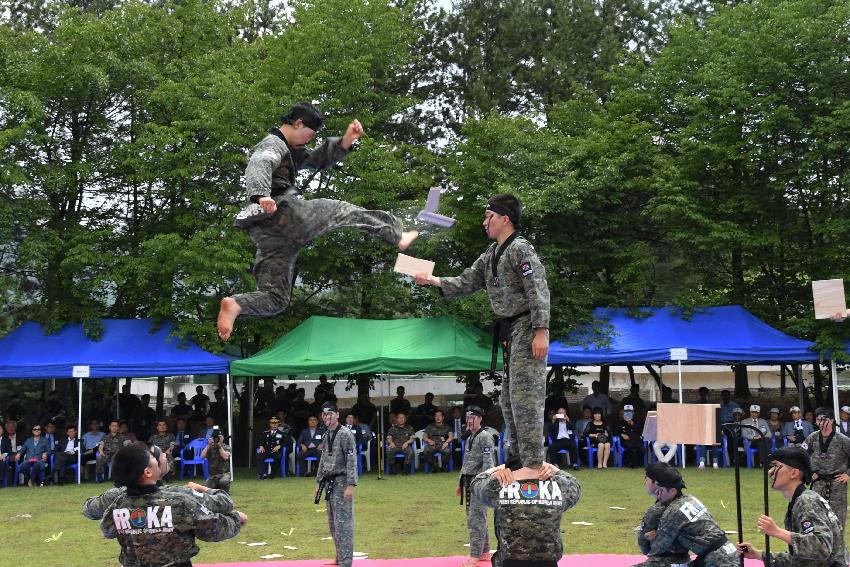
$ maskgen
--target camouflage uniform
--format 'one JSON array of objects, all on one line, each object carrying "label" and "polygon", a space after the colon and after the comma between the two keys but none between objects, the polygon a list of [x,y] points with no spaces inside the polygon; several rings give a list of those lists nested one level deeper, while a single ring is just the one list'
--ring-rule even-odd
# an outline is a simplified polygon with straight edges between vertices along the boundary
[{"label": "camouflage uniform", "polygon": [[[209,478],[204,482],[204,486],[211,488],[221,489],[228,492],[232,481],[230,470],[230,461],[222,458],[217,443],[213,442],[209,447],[207,455]],[[228,444],[221,442],[219,447],[232,455],[231,447]]]},{"label": "camouflage uniform", "polygon": [[[212,489],[206,492],[199,492],[184,486],[163,486],[159,488],[163,492],[179,492],[189,494],[199,499],[202,505],[214,512],[227,514],[233,511],[234,505],[228,493],[222,490]],[[87,519],[101,521],[104,513],[120,496],[126,495],[126,487],[114,487],[97,496],[88,498],[83,504],[82,513]]]},{"label": "camouflage uniform", "polygon": [[771,562],[764,561],[765,567],[843,567],[847,566],[846,549],[842,531],[836,516],[825,499],[812,490],[806,489],[804,485],[800,485],[789,504],[785,519],[785,529],[791,532],[792,542],[787,553],[771,554]]},{"label": "camouflage uniform", "polygon": [[[248,199],[252,203],[237,216],[236,225],[246,229],[257,248],[253,271],[258,291],[232,296],[241,308],[240,316],[272,316],[285,310],[289,303],[295,265],[300,250],[311,241],[328,232],[347,227],[372,233],[392,244],[398,244],[401,238],[402,224],[400,219],[387,212],[366,210],[346,202],[329,199],[304,199],[295,185],[296,171],[305,167],[329,169],[349,153],[340,146],[340,138],[330,138],[314,149],[290,149],[278,128],[273,128],[265,138],[253,148],[245,174]],[[272,197],[277,204],[277,211],[272,215],[263,213],[256,201],[263,196]]]},{"label": "camouflage uniform", "polygon": [[486,551],[490,550],[489,533],[487,526],[487,508],[479,500],[471,497],[470,486],[472,481],[475,476],[495,466],[495,449],[492,436],[482,428],[466,437],[464,459],[461,471],[460,481],[462,494],[465,498],[467,518],[467,524],[470,536],[470,557],[479,557]]},{"label": "camouflage uniform", "polygon": [[160,435],[159,433],[155,433],[149,438],[148,445],[151,446],[158,446],[166,456],[169,471],[173,471],[174,458],[172,452],[168,452],[172,445],[176,445],[176,441],[175,436],[171,433],[167,433]]},{"label": "camouflage uniform", "polygon": [[561,520],[563,512],[575,506],[583,494],[581,488],[575,477],[563,471],[559,471],[548,481],[531,480],[515,481],[506,487],[502,487],[498,479],[486,473],[479,474],[472,481],[471,491],[474,501],[495,509],[496,532],[499,538],[497,553],[492,558],[493,567],[500,567],[506,560],[548,562],[554,567],[563,555]]},{"label": "camouflage uniform", "polygon": [[201,499],[188,492],[169,490],[160,490],[157,486],[127,488],[104,512],[100,528],[107,539],[117,538],[121,547],[120,562],[123,567],[178,566],[190,566],[192,557],[200,551],[195,542],[196,537],[204,541],[221,541],[234,537],[241,529],[240,516],[235,512],[223,513],[215,512],[203,505]]},{"label": "camouflage uniform", "polygon": [[390,463],[394,463],[395,459],[394,455],[400,452],[404,452],[404,466],[408,468],[414,456],[414,443],[409,444],[405,449],[401,449],[401,445],[414,437],[415,433],[411,425],[405,424],[402,428],[397,425],[392,426],[387,433],[387,437],[390,437],[396,446],[396,450],[390,450]]},{"label": "camouflage uniform", "polygon": [[[651,541],[646,538],[645,533],[656,530],[666,507],[663,503],[656,501],[653,505],[649,507],[644,515],[640,526],[637,533],[637,543],[642,553],[648,555],[651,550]],[[683,565],[687,565],[690,561],[690,556],[687,550],[674,542],[669,549],[663,556],[649,557],[643,562],[632,566],[637,567],[636,565],[658,567],[671,567]]]},{"label": "camouflage uniform", "polygon": [[353,559],[354,519],[354,507],[353,500],[345,500],[344,493],[346,486],[357,486],[357,468],[358,454],[353,433],[345,427],[339,426],[335,431],[329,431],[325,436],[325,447],[320,459],[317,472],[317,482],[326,484],[326,504],[330,533],[333,538],[336,550],[335,563],[342,567],[351,567]]},{"label": "camouflage uniform", "polygon": [[442,465],[447,467],[451,452],[450,444],[446,449],[442,449],[442,445],[449,437],[451,430],[447,424],[438,425],[432,423],[425,427],[425,435],[430,439],[434,441],[434,445],[425,443],[423,447],[423,455],[426,461],[432,469],[436,466],[435,454],[440,452]]},{"label": "camouflage uniform", "polygon": [[545,454],[543,440],[546,360],[538,360],[533,357],[531,345],[535,328],[549,328],[550,299],[545,270],[531,244],[514,233],[501,248],[495,243],[458,277],[442,277],[440,291],[446,297],[462,296],[486,288],[494,314],[504,321],[501,336],[506,369],[502,383],[501,403],[511,453],[515,451],[525,467],[537,468],[543,463]]},{"label": "camouflage uniform", "polygon": [[656,537],[651,541],[649,559],[664,556],[672,550],[684,548],[694,552],[698,557],[692,565],[702,565],[706,567],[737,567],[739,563],[735,545],[728,540],[724,531],[720,528],[707,509],[698,499],[688,494],[681,493],[668,504],[659,521]]},{"label": "camouflage uniform", "polygon": [[107,433],[102,439],[103,449],[98,456],[96,460],[96,474],[101,475],[103,474],[105,466],[109,464],[115,454],[127,441],[126,436],[122,433],[117,433],[114,437],[111,433]]},{"label": "camouflage uniform", "polygon": [[850,458],[850,438],[840,434],[835,427],[832,436],[821,443],[821,434],[818,430],[809,435],[805,442],[800,446],[811,455],[811,466],[818,479],[813,482],[811,488],[827,500],[831,509],[835,513],[839,520],[842,533],[842,542],[847,518],[847,484],[841,483],[834,479],[835,475],[848,472],[848,462]]}]

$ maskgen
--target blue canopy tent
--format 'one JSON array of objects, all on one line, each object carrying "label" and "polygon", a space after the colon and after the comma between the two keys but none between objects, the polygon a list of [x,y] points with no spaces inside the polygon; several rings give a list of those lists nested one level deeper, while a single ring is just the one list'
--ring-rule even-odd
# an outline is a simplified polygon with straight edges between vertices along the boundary
[{"label": "blue canopy tent", "polygon": [[[722,364],[766,364],[817,363],[821,358],[813,342],[791,337],[771,327],[738,305],[693,308],[686,313],[679,307],[597,308],[590,323],[576,329],[564,339],[551,343],[548,358],[548,365],[579,365]],[[687,349],[687,360],[674,360],[672,349]]]},{"label": "blue canopy tent", "polygon": [[87,378],[108,378],[166,376],[189,374],[228,374],[228,432],[232,433],[231,399],[229,365],[227,360],[207,352],[190,341],[172,336],[173,326],[166,322],[157,328],[151,320],[104,319],[101,340],[92,340],[87,337],[81,324],[65,326],[56,333],[47,335],[41,326],[33,322],[27,322],[0,340],[0,379],[37,379],[78,378],[78,431],[82,432],[82,379]]}]

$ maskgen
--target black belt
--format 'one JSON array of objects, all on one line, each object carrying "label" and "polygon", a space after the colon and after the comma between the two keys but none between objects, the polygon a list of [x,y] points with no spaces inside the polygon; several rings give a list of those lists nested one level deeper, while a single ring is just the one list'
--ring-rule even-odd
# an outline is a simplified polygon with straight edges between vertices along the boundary
[{"label": "black belt", "polygon": [[817,478],[812,481],[812,483],[819,481],[833,481],[839,475],[844,473],[839,472],[835,473],[823,473],[817,472]]},{"label": "black belt", "polygon": [[555,560],[525,560],[513,559],[507,558],[502,563],[502,567],[557,567],[558,562]]},{"label": "black belt", "polygon": [[[491,356],[491,363],[490,374],[492,377],[495,373],[497,365],[498,350],[501,342],[507,342],[509,338],[515,322],[521,318],[530,315],[530,311],[527,311],[508,317],[499,320],[494,323],[493,332],[493,338]],[[506,371],[507,369],[502,369]]]}]

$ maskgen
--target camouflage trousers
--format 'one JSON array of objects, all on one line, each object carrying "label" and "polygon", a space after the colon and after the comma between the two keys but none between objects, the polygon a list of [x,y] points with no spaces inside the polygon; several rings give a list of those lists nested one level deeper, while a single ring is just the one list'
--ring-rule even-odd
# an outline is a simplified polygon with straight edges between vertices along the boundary
[{"label": "camouflage trousers", "polygon": [[104,473],[105,467],[111,463],[114,453],[108,453],[107,450],[99,453],[96,459],[96,474],[101,475]]},{"label": "camouflage trousers", "polygon": [[526,316],[516,320],[505,354],[505,368],[500,401],[502,409],[511,455],[518,455],[524,467],[538,468],[545,460],[544,433],[544,409],[546,374],[546,359],[538,360],[533,357],[531,344],[534,332],[530,325],[530,318]]},{"label": "camouflage trousers", "polygon": [[257,291],[233,296],[241,309],[240,316],[273,316],[285,310],[289,304],[296,260],[302,248],[311,241],[328,232],[343,228],[352,228],[373,234],[392,244],[398,244],[401,238],[402,224],[401,220],[388,212],[363,209],[347,202],[320,198],[306,200],[295,195],[288,195],[276,199],[278,206],[276,213],[270,218],[258,221],[247,230],[257,249],[253,273],[256,279]]},{"label": "camouflage trousers", "polygon": [[229,472],[226,473],[210,475],[203,485],[209,488],[225,490],[228,494],[232,482],[232,478]]},{"label": "camouflage trousers", "polygon": [[451,448],[450,444],[444,451],[441,447],[441,444],[437,444],[433,445],[425,444],[422,451],[422,454],[425,460],[433,470],[436,466],[436,455],[441,454],[441,464],[447,468],[451,452]]},{"label": "camouflage trousers", "polygon": [[630,567],[687,567],[691,563],[689,559],[683,562],[679,559],[656,557],[647,557],[645,561],[637,564],[634,564]]},{"label": "camouflage trousers", "polygon": [[351,567],[353,559],[354,521],[354,505],[353,500],[349,501],[344,500],[345,477],[341,476],[336,479],[326,502],[329,527],[336,549],[336,558],[335,563],[342,567]]},{"label": "camouflage trousers", "polygon": [[811,489],[828,501],[830,507],[839,519],[842,534],[844,534],[846,525],[847,515],[847,502],[848,486],[835,480],[817,480],[813,482]]},{"label": "camouflage trousers", "polygon": [[487,524],[487,507],[472,497],[469,487],[472,477],[470,476],[464,484],[466,511],[468,532],[469,530],[470,557],[479,557],[485,552],[489,552],[490,547],[489,532]]}]

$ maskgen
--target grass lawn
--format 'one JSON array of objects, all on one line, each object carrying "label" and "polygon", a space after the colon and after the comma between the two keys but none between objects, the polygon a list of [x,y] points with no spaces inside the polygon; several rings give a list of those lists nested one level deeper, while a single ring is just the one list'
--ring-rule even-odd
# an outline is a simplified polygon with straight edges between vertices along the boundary
[{"label": "grass lawn", "polygon": [[[364,475],[355,493],[355,550],[376,558],[466,555],[467,536],[463,510],[454,494],[456,474],[417,475],[378,480],[373,473]],[[37,488],[20,487],[0,490],[0,520],[3,526],[3,561],[14,559],[14,567],[118,566],[118,543],[102,538],[97,522],[87,520],[79,513],[84,499],[109,487],[90,484]],[[239,471],[231,493],[239,509],[249,515],[249,523],[235,539],[220,543],[199,543],[202,551],[195,559],[196,563],[227,561],[259,561],[260,554],[281,553],[288,559],[333,558],[332,542],[321,539],[329,535],[324,506],[312,504],[313,479],[292,478],[257,481],[249,471]],[[638,553],[634,529],[651,500],[643,491],[643,470],[608,469],[604,471],[582,470],[577,474],[585,494],[577,507],[564,515],[562,528],[566,553]],[[725,530],[736,530],[734,471],[690,468],[683,473],[689,490],[706,505]],[[764,542],[754,527],[762,506],[761,471],[742,470],[742,484],[745,537],[761,547]],[[778,493],[771,492],[770,514],[781,523],[787,505]],[[248,547],[237,542],[268,542],[268,546]],[[22,545],[37,552],[13,555]],[[773,549],[785,550],[784,543],[772,541]],[[591,522],[592,526],[571,525],[573,521]],[[61,532],[58,541],[44,541]],[[295,551],[283,549],[284,544],[299,548]],[[626,510],[610,510],[615,505]]]}]

